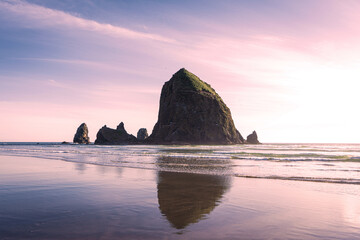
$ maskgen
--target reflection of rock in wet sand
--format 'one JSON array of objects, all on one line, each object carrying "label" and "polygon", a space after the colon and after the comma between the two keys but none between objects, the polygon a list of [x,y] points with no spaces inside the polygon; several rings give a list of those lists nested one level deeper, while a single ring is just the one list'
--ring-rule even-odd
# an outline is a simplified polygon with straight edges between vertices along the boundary
[{"label": "reflection of rock in wet sand", "polygon": [[195,174],[187,173],[165,172],[158,172],[158,178],[157,182],[159,207],[161,212],[175,228],[182,229],[192,223],[196,223],[208,214],[219,204],[220,200],[225,192],[229,187],[228,177],[223,176]]},{"label": "reflection of rock in wet sand", "polygon": [[81,174],[83,174],[87,168],[86,165],[87,164],[81,163],[75,163],[75,170],[76,170]]},{"label": "reflection of rock in wet sand", "polygon": [[231,161],[228,159],[218,159],[206,158],[186,157],[162,156],[157,159],[156,165],[159,171],[168,171],[185,172],[198,173],[207,174],[214,173],[219,175],[224,174],[231,172]]}]

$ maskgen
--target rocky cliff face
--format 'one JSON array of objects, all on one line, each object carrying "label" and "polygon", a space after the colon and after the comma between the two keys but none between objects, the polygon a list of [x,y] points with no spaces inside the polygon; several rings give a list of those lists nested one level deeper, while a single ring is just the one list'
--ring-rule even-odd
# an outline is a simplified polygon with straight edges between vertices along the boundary
[{"label": "rocky cliff face", "polygon": [[105,125],[98,131],[96,141],[95,139],[95,144],[106,145],[119,145],[132,144],[136,144],[138,141],[136,137],[130,134],[128,134],[124,127],[124,123],[122,122],[117,126],[117,130],[109,128]]},{"label": "rocky cliff face", "polygon": [[78,128],[74,137],[73,141],[74,143],[85,144],[89,144],[90,142],[90,140],[88,136],[88,128],[86,124],[84,123],[82,123]]},{"label": "rocky cliff face", "polygon": [[253,144],[260,144],[260,141],[259,143],[256,131],[253,131],[252,134],[248,135],[247,138],[246,143]]},{"label": "rocky cliff face", "polygon": [[152,133],[147,142],[165,144],[234,144],[243,143],[244,140],[240,133],[235,128],[230,111],[221,98],[210,85],[202,81],[196,76],[183,68],[176,72],[169,81],[165,83],[162,89],[160,100],[160,106],[158,120],[154,127]]}]

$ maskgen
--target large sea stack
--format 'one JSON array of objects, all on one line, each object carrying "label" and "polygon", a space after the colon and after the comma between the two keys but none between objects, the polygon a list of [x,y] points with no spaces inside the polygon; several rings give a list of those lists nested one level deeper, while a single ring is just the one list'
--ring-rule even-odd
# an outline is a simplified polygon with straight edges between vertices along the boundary
[{"label": "large sea stack", "polygon": [[158,120],[154,127],[153,132],[147,140],[152,143],[161,144],[235,144],[244,143],[244,139],[234,126],[233,120],[230,111],[221,98],[210,85],[206,83],[190,72],[183,68],[172,76],[170,80],[164,84],[161,94]]},{"label": "large sea stack", "polygon": [[88,128],[86,124],[84,123],[82,123],[78,128],[74,136],[73,141],[74,143],[85,144],[89,144],[90,142],[90,140],[88,136]]},{"label": "large sea stack", "polygon": [[105,125],[98,131],[96,141],[95,139],[95,144],[108,145],[119,145],[134,144],[138,143],[138,141],[136,137],[130,134],[128,134],[124,127],[124,123],[122,121],[117,127],[117,129],[113,129],[109,128]]}]

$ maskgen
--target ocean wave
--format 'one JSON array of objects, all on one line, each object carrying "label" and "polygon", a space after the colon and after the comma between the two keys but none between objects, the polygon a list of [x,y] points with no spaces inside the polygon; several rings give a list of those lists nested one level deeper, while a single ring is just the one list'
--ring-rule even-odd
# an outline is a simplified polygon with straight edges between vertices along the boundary
[{"label": "ocean wave", "polygon": [[[6,145],[0,146],[0,155],[31,157],[54,160],[61,160],[69,162],[119,167],[149,169],[159,171],[181,172],[207,174],[225,175],[241,177],[262,178],[285,180],[342,183],[356,184],[360,178],[360,152],[348,153],[344,154],[341,149],[346,147],[342,146],[338,152],[298,152],[299,145],[285,146],[293,151],[277,151],[284,146],[272,145],[274,149],[270,153],[269,150],[259,151],[263,146],[238,145],[232,146],[159,146],[155,145],[147,146],[142,145],[128,146],[69,145],[58,144],[54,145],[32,145]],[[312,148],[320,148],[325,146],[312,146]],[[272,149],[267,145],[265,149]],[[327,147],[336,149],[336,146]]]},{"label": "ocean wave", "polygon": [[313,182],[329,183],[346,184],[353,184],[360,185],[360,179],[356,179],[338,178],[321,178],[311,177],[291,176],[279,176],[275,175],[267,176],[245,175],[235,174],[236,177],[245,178],[263,179],[280,180],[298,181]]},{"label": "ocean wave", "polygon": [[360,158],[351,156],[352,155],[325,155],[309,153],[307,154],[286,154],[252,153],[243,153],[241,154],[235,154],[231,155],[232,160],[233,159],[249,160],[260,161],[276,161],[280,162],[303,161],[318,161],[322,162],[333,161],[360,161]]}]

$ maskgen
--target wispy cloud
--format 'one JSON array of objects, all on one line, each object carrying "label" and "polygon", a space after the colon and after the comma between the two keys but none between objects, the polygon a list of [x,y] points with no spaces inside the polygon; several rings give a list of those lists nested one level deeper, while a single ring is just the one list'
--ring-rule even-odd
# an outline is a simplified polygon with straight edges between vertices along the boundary
[{"label": "wispy cloud", "polygon": [[134,76],[139,76],[144,77],[148,76],[149,69],[141,69],[144,71],[139,71],[126,66],[125,64],[119,64],[106,62],[96,61],[77,59],[52,58],[10,58],[13,60],[20,61],[37,62],[41,62],[45,64],[52,63],[52,64],[67,65],[71,66],[75,68],[80,67],[91,70],[95,70],[105,72],[117,73],[119,74],[121,73],[130,74]]},{"label": "wispy cloud", "polygon": [[74,59],[64,59],[46,58],[15,58],[15,60],[34,61],[46,62],[55,63],[66,64],[75,65],[79,65],[87,67],[94,68],[102,70],[122,70],[117,66],[115,66],[111,64],[108,64],[100,62],[84,60]]},{"label": "wispy cloud", "polygon": [[126,28],[104,23],[100,23],[96,21],[83,18],[58,10],[48,8],[38,5],[19,0],[4,0],[0,2],[0,14],[8,16],[13,16],[17,17],[17,21],[20,21],[27,26],[31,23],[31,27],[62,27],[64,28],[81,30],[90,32],[94,32],[116,38],[123,38],[143,40],[151,40],[163,42],[175,42],[173,39],[167,38],[157,34],[139,32]]}]

